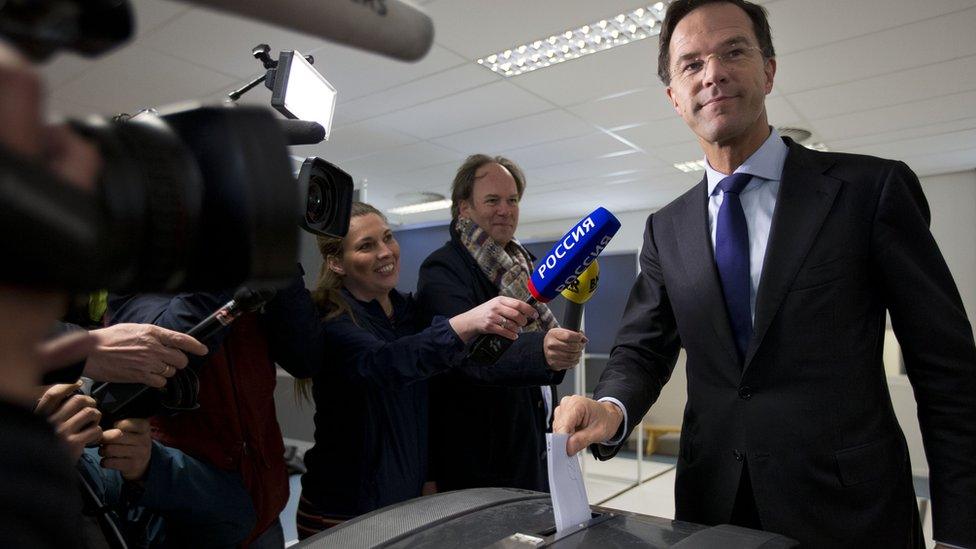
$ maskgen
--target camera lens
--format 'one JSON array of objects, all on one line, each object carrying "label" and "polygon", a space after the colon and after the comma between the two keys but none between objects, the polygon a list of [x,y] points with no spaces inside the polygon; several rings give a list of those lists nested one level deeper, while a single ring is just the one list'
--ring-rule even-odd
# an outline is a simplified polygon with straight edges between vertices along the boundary
[{"label": "camera lens", "polygon": [[308,191],[308,195],[306,203],[306,218],[309,223],[317,224],[322,222],[328,208],[328,201],[325,192],[328,182],[323,180],[318,176],[311,176]]},{"label": "camera lens", "polygon": [[315,234],[331,236],[343,236],[347,233],[353,194],[353,185],[351,176],[337,167],[317,157],[309,157],[303,163],[298,179],[299,186],[307,188],[306,195],[305,214],[301,222],[302,228]]}]

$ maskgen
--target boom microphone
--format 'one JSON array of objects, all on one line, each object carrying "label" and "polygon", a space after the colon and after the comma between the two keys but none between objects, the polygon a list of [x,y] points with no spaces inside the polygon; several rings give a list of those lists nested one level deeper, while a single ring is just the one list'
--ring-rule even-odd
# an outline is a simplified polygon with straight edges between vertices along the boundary
[{"label": "boom microphone", "polygon": [[277,0],[273,2],[265,0],[181,0],[186,2],[246,17],[265,23],[270,23],[339,43],[374,52],[406,61],[416,61],[425,56],[433,42],[433,22],[425,13],[399,0]]},{"label": "boom microphone", "polygon": [[[528,282],[528,289],[531,295],[527,301],[531,306],[538,302],[546,303],[558,295],[569,285],[576,281],[604,249],[621,225],[618,219],[605,208],[599,207],[579,222],[557,242],[555,246],[537,263]],[[493,334],[483,334],[477,338],[468,354],[468,359],[485,364],[492,364],[512,345],[512,340]]]},{"label": "boom microphone", "polygon": [[560,294],[568,300],[561,327],[575,331],[579,331],[581,324],[584,304],[590,299],[598,286],[599,276],[599,266],[597,261],[593,261],[590,265],[578,278],[575,282],[567,286]]}]

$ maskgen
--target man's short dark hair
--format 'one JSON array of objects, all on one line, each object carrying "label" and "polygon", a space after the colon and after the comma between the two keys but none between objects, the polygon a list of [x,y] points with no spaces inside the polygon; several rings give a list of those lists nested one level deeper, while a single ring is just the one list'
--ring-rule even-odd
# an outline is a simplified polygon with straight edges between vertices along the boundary
[{"label": "man's short dark hair", "polygon": [[525,179],[522,170],[511,160],[502,156],[491,156],[483,154],[475,154],[468,157],[458,170],[452,184],[452,204],[451,208],[452,214],[452,222],[458,220],[461,202],[472,198],[476,172],[482,167],[488,164],[496,163],[507,169],[514,178],[519,199],[523,196],[525,185]]},{"label": "man's short dark hair", "polygon": [[765,8],[746,0],[676,0],[669,6],[662,24],[659,40],[658,75],[661,80],[666,86],[670,85],[671,78],[670,69],[670,53],[669,46],[673,32],[680,20],[699,7],[717,3],[726,3],[734,5],[743,10],[751,19],[759,47],[765,59],[769,59],[775,57],[770,28]]}]

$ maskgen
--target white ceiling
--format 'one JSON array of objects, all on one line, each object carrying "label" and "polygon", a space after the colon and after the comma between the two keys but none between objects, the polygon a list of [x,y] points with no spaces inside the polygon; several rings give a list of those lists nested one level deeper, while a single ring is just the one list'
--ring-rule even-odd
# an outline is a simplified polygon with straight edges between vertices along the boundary
[{"label": "white ceiling", "polygon": [[[295,49],[315,55],[315,66],[340,90],[331,142],[294,149],[297,156],[318,155],[340,165],[368,188],[368,199],[383,210],[399,204],[394,195],[414,190],[447,194],[455,170],[465,156],[475,152],[509,155],[526,170],[528,185],[521,216],[522,222],[580,215],[600,204],[614,211],[658,208],[698,181],[702,174],[682,174],[670,164],[702,157],[693,136],[670,107],[656,75],[657,40],[645,40],[506,80],[472,62],[479,57],[647,4],[632,0],[418,0],[435,22],[436,42],[428,56],[418,63],[402,63],[279,28],[161,0],[135,0],[139,31],[135,42],[94,62],[63,54],[45,67],[52,113],[71,115],[125,112],[191,99],[219,101],[225,94],[263,71],[249,53],[257,43],[269,43],[274,51]],[[976,0],[770,0],[761,2],[768,8],[778,56],[777,84],[767,103],[771,124],[806,128],[831,149],[900,158],[922,175],[974,169],[976,159]],[[409,224],[447,219],[447,210],[392,219]],[[268,104],[271,93],[261,86],[245,96],[244,103]]]}]

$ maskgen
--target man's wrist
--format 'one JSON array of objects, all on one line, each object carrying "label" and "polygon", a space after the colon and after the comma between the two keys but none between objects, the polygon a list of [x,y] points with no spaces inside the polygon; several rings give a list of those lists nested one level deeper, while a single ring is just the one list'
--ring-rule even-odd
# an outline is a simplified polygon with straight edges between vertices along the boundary
[{"label": "man's wrist", "polygon": [[607,412],[610,417],[609,426],[614,428],[607,438],[610,439],[619,429],[623,421],[623,413],[617,405],[610,401],[600,401],[599,403]]},{"label": "man's wrist", "polygon": [[627,414],[626,409],[620,401],[612,397],[603,397],[598,400],[598,403],[605,408],[610,416],[608,428],[615,428],[600,444],[607,446],[615,446],[622,443],[627,429]]}]

